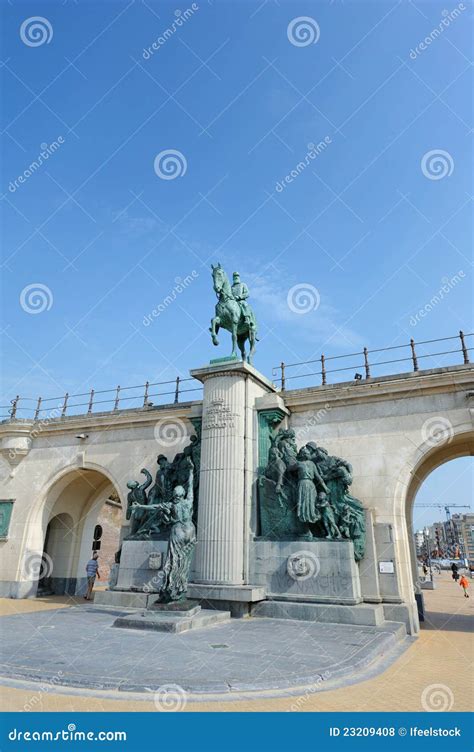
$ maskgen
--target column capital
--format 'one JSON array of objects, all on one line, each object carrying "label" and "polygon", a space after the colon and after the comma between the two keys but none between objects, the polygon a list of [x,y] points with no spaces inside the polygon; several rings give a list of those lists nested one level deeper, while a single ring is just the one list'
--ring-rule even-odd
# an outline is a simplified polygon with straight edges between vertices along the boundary
[{"label": "column capital", "polygon": [[266,421],[268,425],[272,428],[281,423],[288,414],[288,411],[282,410],[279,406],[274,408],[264,409],[258,411],[259,416]]}]

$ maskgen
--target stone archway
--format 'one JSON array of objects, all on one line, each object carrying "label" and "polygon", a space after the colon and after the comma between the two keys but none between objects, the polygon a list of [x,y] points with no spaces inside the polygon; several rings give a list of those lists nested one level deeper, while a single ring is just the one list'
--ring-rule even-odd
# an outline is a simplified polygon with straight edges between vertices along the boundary
[{"label": "stone archway", "polygon": [[52,517],[47,526],[43,551],[42,563],[38,585],[37,596],[68,592],[68,580],[70,573],[70,556],[73,544],[73,536],[74,526],[73,519],[70,514],[63,512]]},{"label": "stone archway", "polygon": [[[113,491],[118,497],[118,491],[110,478],[103,471],[93,468],[67,468],[50,481],[40,499],[31,512],[23,558],[27,563],[22,572],[30,581],[29,595],[53,593],[74,595],[82,592],[86,582],[85,566],[91,555],[95,530],[101,510]],[[117,529],[117,549],[119,544],[119,530]]]},{"label": "stone archway", "polygon": [[405,511],[409,540],[411,565],[414,583],[417,583],[418,577],[417,561],[414,538],[413,519],[413,509],[417,493],[425,480],[435,469],[446,463],[459,457],[474,456],[474,430],[456,434],[444,443],[430,448],[422,455],[412,473],[407,488],[405,500]]}]

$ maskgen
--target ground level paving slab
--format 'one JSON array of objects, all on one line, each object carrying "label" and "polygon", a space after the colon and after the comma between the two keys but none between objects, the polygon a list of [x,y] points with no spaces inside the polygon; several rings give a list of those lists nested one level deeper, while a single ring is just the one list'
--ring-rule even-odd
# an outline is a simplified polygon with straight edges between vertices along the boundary
[{"label": "ground level paving slab", "polygon": [[[275,692],[271,695],[259,692],[234,694],[231,700],[228,692],[216,698],[210,694],[201,694],[199,702],[193,702],[191,697],[179,707],[189,712],[270,712],[277,711],[310,712],[325,711],[338,712],[387,711],[410,712],[424,711],[430,688],[436,688],[442,683],[447,701],[443,709],[451,711],[468,711],[472,709],[473,678],[473,586],[470,599],[464,599],[461,588],[452,581],[448,573],[436,576],[437,590],[424,592],[427,615],[419,636],[406,650],[400,651],[399,657],[384,664],[377,663],[375,671],[358,671],[353,682],[329,683],[323,691],[319,691],[320,685],[289,691]],[[42,683],[5,679],[0,687],[0,701],[4,710],[12,711],[107,712],[142,711],[159,712],[153,696],[121,692],[96,691],[70,687],[61,688]],[[55,596],[47,598],[23,600],[0,599],[0,615],[16,614],[28,619],[33,612],[70,607],[79,601],[67,596]],[[4,619],[0,623],[2,637]]]},{"label": "ground level paving slab", "polygon": [[361,627],[261,618],[232,620],[224,624],[180,634],[161,633],[113,628],[118,611],[84,604],[66,608],[2,617],[2,646],[0,658],[0,677],[90,689],[129,692],[156,692],[163,684],[176,684],[191,694],[279,690],[316,683],[321,684],[345,677],[350,679],[355,672],[367,668],[389,654],[405,640],[404,627],[390,622],[383,627]]}]

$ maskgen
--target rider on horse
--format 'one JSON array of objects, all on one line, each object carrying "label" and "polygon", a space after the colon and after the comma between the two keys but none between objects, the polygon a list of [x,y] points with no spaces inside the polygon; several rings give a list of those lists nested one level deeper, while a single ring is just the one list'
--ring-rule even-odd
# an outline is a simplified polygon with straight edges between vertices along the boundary
[{"label": "rider on horse", "polygon": [[255,328],[255,324],[253,318],[251,309],[246,301],[249,296],[249,291],[247,285],[240,280],[240,276],[238,272],[234,272],[233,275],[232,293],[236,301],[239,303],[244,321],[249,327]]},{"label": "rider on horse", "polygon": [[[255,344],[257,340],[257,324],[255,315],[247,300],[249,293],[247,285],[241,281],[238,273],[234,272],[232,286],[220,263],[215,266],[211,264],[214,290],[217,296],[215,315],[211,320],[211,337],[214,345],[219,345],[218,335],[220,327],[230,332],[232,336],[232,358],[236,357],[236,347],[240,349],[242,360],[251,363],[255,348]],[[250,347],[247,355],[245,349],[245,343],[248,339]]]}]

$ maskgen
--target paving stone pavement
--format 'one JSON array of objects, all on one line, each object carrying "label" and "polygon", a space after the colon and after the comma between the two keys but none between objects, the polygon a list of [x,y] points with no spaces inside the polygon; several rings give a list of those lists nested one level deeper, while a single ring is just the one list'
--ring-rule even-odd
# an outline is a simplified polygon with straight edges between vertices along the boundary
[{"label": "paving stone pavement", "polygon": [[353,674],[355,670],[369,665],[397,645],[403,631],[399,625],[389,624],[385,627],[359,627],[337,624],[331,625],[309,622],[260,618],[238,620],[234,618],[223,624],[180,634],[113,628],[114,621],[123,611],[83,604],[69,608],[30,613],[27,620],[23,615],[4,616],[2,620],[2,645],[0,659],[0,676],[26,680],[35,679],[91,689],[137,692],[156,691],[164,684],[176,684],[191,693],[269,690],[312,684]]},{"label": "paving stone pavement", "polygon": [[[464,599],[460,588],[444,572],[439,576],[437,591],[425,591],[428,616],[420,636],[397,660],[380,675],[358,683],[325,692],[303,690],[299,696],[264,699],[257,693],[254,698],[241,701],[189,702],[184,707],[189,711],[286,711],[348,711],[380,710],[413,711],[424,710],[433,685],[441,683],[446,700],[444,709],[456,711],[472,709],[472,679],[473,639],[472,599]],[[232,663],[231,652],[237,641],[244,647],[239,675],[233,678],[244,686],[246,679],[275,682],[278,673],[275,667],[274,653],[282,654],[281,681],[308,675],[308,671],[325,672],[331,661],[341,663],[336,628],[348,629],[340,625],[312,625],[304,651],[294,639],[301,627],[292,630],[293,623],[271,620],[254,620],[243,642],[239,632],[243,623],[235,619],[231,624],[206,631],[207,647],[195,643],[178,666],[183,687],[198,667],[204,683],[215,681]],[[76,632],[72,628],[77,612],[73,599],[56,599],[54,601],[3,601],[1,605],[4,616],[0,621],[3,637],[11,634],[12,614],[25,623],[21,629],[15,629],[14,641],[20,653],[47,666],[49,672],[64,670],[68,660],[83,653],[81,660],[90,672],[94,668],[90,645],[96,629],[103,629],[95,652],[110,654],[110,633],[129,631],[103,628],[105,615],[91,608],[85,627],[81,616]],[[87,696],[82,689],[73,694],[45,691],[41,683],[25,688],[1,687],[2,706],[7,710],[116,711],[130,710],[157,711],[154,702],[119,699],[104,699]],[[109,673],[115,682],[123,679],[123,662],[135,659],[127,653],[128,645],[115,646]],[[352,628],[348,656],[352,658],[374,638],[369,628]],[[145,633],[139,644],[144,649],[139,658],[142,668],[140,679],[152,676],[148,638],[157,636]],[[60,648],[48,644],[60,623],[69,636]],[[159,652],[153,658],[153,666],[165,666]],[[31,629],[38,625],[43,635],[31,639]],[[10,649],[9,660],[11,665],[18,659]],[[264,630],[269,623],[273,624],[271,636]],[[185,636],[166,635],[181,642]],[[199,640],[198,634],[187,633],[188,637]],[[226,644],[232,647],[210,647]],[[260,672],[254,671],[257,661]]]}]

